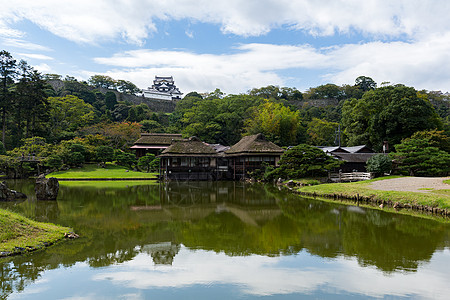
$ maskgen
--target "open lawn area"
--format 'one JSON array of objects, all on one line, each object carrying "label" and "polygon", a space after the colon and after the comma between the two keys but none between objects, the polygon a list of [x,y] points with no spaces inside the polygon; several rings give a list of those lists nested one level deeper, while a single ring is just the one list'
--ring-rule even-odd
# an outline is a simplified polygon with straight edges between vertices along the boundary
[{"label": "open lawn area", "polygon": [[101,167],[96,164],[85,164],[82,168],[72,169],[65,171],[61,171],[50,173],[45,177],[54,177],[60,179],[124,179],[156,179],[158,173],[150,173],[138,172],[130,170],[124,167],[111,164],[106,164],[105,168]]},{"label": "open lawn area", "polygon": [[53,224],[37,222],[24,217],[18,214],[10,212],[6,210],[0,209],[0,248],[1,256],[4,256],[36,250],[52,244],[64,238],[64,234],[70,232],[72,229],[59,226]]},{"label": "open lawn area", "polygon": [[[435,180],[439,181],[439,188],[435,187],[428,178],[413,177],[403,178],[389,176],[365,181],[349,183],[334,183],[295,188],[300,192],[313,194],[314,193],[318,196],[323,196],[327,197],[335,194],[350,198],[357,196],[355,195],[388,201],[397,202],[404,204],[410,204],[423,205],[445,209],[450,209],[450,184],[447,190],[444,183],[444,178]],[[395,187],[394,181],[396,178],[401,180],[396,180],[397,187],[402,184],[402,181],[416,182],[416,186],[421,186],[414,191],[408,190],[404,190]],[[386,189],[378,189],[384,185]],[[430,183],[428,188],[425,184]],[[423,181],[424,185],[419,184]],[[445,182],[449,182],[446,178]]]},{"label": "open lawn area", "polygon": [[134,186],[147,185],[154,185],[159,184],[157,181],[141,180],[132,181],[128,180],[121,180],[107,181],[105,180],[101,181],[91,180],[87,181],[79,180],[74,181],[59,181],[60,186],[74,187],[78,187],[98,189],[122,189]]}]

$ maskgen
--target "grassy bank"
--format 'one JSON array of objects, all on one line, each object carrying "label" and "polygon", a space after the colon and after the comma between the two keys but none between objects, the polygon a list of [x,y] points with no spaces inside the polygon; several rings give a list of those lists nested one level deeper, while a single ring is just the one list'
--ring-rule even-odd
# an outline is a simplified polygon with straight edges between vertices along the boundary
[{"label": "grassy bank", "polygon": [[96,164],[85,164],[82,168],[72,169],[65,171],[53,172],[45,177],[54,177],[60,179],[121,179],[125,178],[148,179],[155,179],[158,173],[150,173],[138,172],[129,170],[124,167],[111,164],[106,164],[105,168],[100,167]]},{"label": "grassy bank", "polygon": [[88,181],[78,180],[76,181],[59,181],[60,186],[75,187],[93,188],[98,189],[121,189],[133,186],[144,185],[149,185],[158,184],[157,181],[138,180],[140,181],[125,180],[117,181],[98,181],[92,180]]},{"label": "grassy bank", "polygon": [[40,249],[50,245],[64,238],[64,234],[70,232],[70,228],[63,227],[52,224],[33,221],[18,214],[1,209],[0,210],[0,256],[5,256],[28,252]]},{"label": "grassy bank", "polygon": [[336,194],[345,198],[353,198],[359,195],[359,197],[371,198],[374,202],[378,202],[382,201],[386,202],[406,204],[410,205],[434,207],[442,209],[450,209],[450,185],[448,190],[431,190],[425,193],[417,192],[389,191],[375,190],[370,187],[371,183],[377,180],[383,180],[395,177],[385,177],[372,180],[349,183],[335,183],[295,188],[299,193],[315,194],[324,197],[332,197]]}]

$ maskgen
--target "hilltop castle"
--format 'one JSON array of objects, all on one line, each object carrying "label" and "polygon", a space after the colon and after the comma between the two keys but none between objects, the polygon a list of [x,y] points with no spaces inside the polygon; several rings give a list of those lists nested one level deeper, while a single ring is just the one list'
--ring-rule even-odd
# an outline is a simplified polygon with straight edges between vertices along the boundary
[{"label": "hilltop castle", "polygon": [[181,95],[183,95],[175,85],[174,81],[172,76],[166,77],[155,76],[152,87],[143,90],[143,96],[146,98],[161,100],[175,101],[181,99]]}]

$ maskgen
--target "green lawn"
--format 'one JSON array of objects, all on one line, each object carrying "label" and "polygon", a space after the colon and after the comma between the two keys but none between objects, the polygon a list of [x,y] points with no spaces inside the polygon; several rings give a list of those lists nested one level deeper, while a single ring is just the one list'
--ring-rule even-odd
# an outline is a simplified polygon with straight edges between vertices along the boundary
[{"label": "green lawn", "polygon": [[0,251],[4,257],[7,254],[21,253],[38,249],[54,243],[64,238],[64,234],[70,232],[71,229],[52,224],[33,221],[18,214],[10,212],[6,210],[0,209]]},{"label": "green lawn", "polygon": [[112,164],[106,164],[105,168],[100,167],[96,164],[86,164],[81,168],[76,169],[72,169],[65,171],[60,171],[51,173],[45,177],[53,177],[61,179],[95,179],[102,178],[111,179],[134,178],[156,178],[157,173],[149,173],[139,172],[133,171],[121,166],[117,166]]},{"label": "green lawn", "polygon": [[388,201],[413,204],[424,205],[446,209],[450,209],[450,190],[433,190],[426,193],[416,192],[385,191],[379,190],[375,190],[370,187],[371,182],[378,180],[390,179],[395,177],[383,177],[372,180],[349,183],[334,183],[303,187],[296,188],[298,191],[308,193],[315,193],[319,196],[329,196],[335,194],[342,195],[346,197],[353,197],[358,194],[361,196]]},{"label": "green lawn", "polygon": [[59,181],[60,186],[77,187],[91,188],[100,189],[121,189],[126,188],[131,186],[144,185],[148,185],[159,184],[157,181],[139,180],[134,181],[130,180],[124,180],[104,181],[106,180],[101,181],[89,180],[90,181],[77,180],[75,181]]}]

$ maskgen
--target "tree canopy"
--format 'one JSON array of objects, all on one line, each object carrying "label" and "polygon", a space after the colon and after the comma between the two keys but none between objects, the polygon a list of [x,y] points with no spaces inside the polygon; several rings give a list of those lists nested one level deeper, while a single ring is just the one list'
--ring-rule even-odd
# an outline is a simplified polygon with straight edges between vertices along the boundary
[{"label": "tree canopy", "polygon": [[429,129],[441,129],[442,123],[428,99],[422,95],[418,94],[414,88],[401,85],[383,87],[366,92],[361,99],[351,99],[346,101],[343,106],[342,113],[342,121],[348,140],[349,145],[366,144],[380,151],[383,141],[388,141],[390,145],[398,144],[403,138],[408,137],[417,131]]}]

